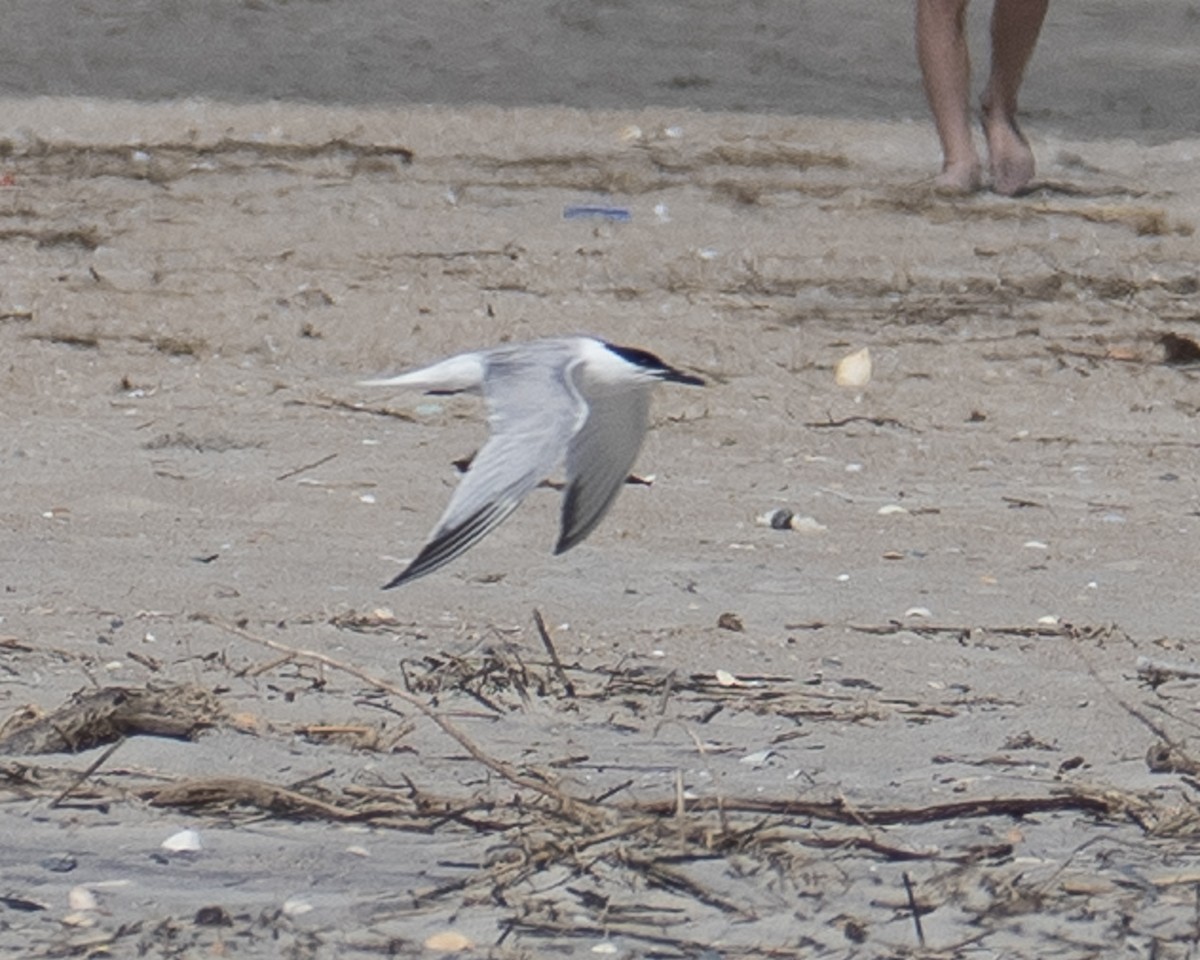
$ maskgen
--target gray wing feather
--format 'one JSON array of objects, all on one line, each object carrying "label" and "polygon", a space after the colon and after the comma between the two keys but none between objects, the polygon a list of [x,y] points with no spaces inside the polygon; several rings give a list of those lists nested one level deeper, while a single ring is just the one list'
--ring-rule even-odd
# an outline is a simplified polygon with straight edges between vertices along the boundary
[{"label": "gray wing feather", "polygon": [[562,553],[584,540],[600,522],[618,495],[638,454],[645,435],[650,399],[650,387],[627,388],[619,392],[605,392],[587,398],[589,413],[586,421],[570,442],[566,459],[568,487],[563,501],[560,537],[554,553]]},{"label": "gray wing feather", "polygon": [[390,588],[425,575],[458,557],[506,519],[532,490],[562,462],[569,442],[584,412],[584,403],[561,366],[522,360],[519,356],[502,353],[488,359],[489,369],[484,391],[489,407],[490,436],[471,463],[425,546],[407,567],[384,588]]}]

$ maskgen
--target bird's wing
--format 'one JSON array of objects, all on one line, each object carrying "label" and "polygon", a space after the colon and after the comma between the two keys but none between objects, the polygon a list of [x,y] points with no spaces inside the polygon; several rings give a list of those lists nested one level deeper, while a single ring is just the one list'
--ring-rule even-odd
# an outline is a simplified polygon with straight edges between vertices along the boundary
[{"label": "bird's wing", "polygon": [[585,539],[601,520],[617,496],[635,460],[645,435],[651,392],[650,385],[639,385],[619,390],[606,390],[587,395],[588,417],[569,444],[566,462],[568,486],[563,500],[560,535],[554,553],[562,553]]},{"label": "bird's wing", "polygon": [[471,462],[430,538],[410,564],[384,588],[390,588],[425,575],[458,557],[506,519],[528,494],[562,462],[568,444],[587,408],[560,366],[526,360],[516,356],[504,355],[490,359],[484,392],[489,408],[490,437]]}]

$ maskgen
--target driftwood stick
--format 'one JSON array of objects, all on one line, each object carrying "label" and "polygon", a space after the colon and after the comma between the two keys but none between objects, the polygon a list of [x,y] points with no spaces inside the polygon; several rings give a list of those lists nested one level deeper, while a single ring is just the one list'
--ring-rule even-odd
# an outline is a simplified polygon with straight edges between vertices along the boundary
[{"label": "driftwood stick", "polygon": [[125,737],[122,737],[113,743],[52,800],[49,805],[52,808],[58,807],[69,795],[96,772],[125,742]]},{"label": "driftwood stick", "polygon": [[903,871],[902,878],[906,893],[908,905],[912,916],[919,946],[924,949],[926,942],[920,917],[920,912],[915,898],[913,886],[908,871]]},{"label": "driftwood stick", "polygon": [[576,695],[575,688],[567,675],[559,658],[541,612],[536,607],[533,611],[534,621],[543,644],[550,658],[557,677],[562,684],[568,697],[573,699]]}]

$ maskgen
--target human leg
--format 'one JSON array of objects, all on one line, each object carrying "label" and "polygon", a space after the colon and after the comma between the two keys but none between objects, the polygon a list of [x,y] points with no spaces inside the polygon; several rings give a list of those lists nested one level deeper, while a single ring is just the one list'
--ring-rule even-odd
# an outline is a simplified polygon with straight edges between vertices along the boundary
[{"label": "human leg", "polygon": [[970,113],[970,60],[965,28],[966,0],[916,0],[916,36],[917,50],[926,96],[933,114],[943,153],[943,169],[935,183],[938,187],[959,192],[970,192],[980,188],[981,164],[973,142]]},{"label": "human leg", "polygon": [[987,140],[993,187],[999,194],[1012,195],[1027,187],[1033,178],[1035,164],[1033,154],[1016,121],[1019,91],[1026,67],[1033,53],[1048,6],[1048,0],[995,0],[992,17],[992,59],[990,76],[981,99],[983,129]]}]

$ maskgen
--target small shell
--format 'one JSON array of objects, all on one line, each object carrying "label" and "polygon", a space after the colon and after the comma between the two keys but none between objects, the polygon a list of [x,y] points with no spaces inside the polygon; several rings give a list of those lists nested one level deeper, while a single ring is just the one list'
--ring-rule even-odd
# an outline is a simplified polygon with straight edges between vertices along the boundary
[{"label": "small shell", "polygon": [[86,886],[75,886],[68,892],[68,906],[73,911],[85,911],[97,909],[98,905],[97,901],[93,893]]},{"label": "small shell", "polygon": [[758,515],[754,522],[760,526],[769,527],[776,530],[790,529],[794,514],[791,510],[784,508],[777,508]]},{"label": "small shell", "polygon": [[869,383],[872,373],[872,363],[870,353],[866,346],[859,350],[845,356],[835,365],[835,382],[838,386],[849,387],[861,387]]},{"label": "small shell", "polygon": [[786,508],[777,508],[758,515],[755,519],[756,525],[778,530],[789,530],[808,533],[821,532],[828,529],[812,517],[798,515]]},{"label": "small shell", "polygon": [[471,949],[475,944],[463,934],[451,930],[434,933],[424,941],[424,945],[427,949],[445,952],[453,952]]},{"label": "small shell", "polygon": [[195,852],[203,849],[199,833],[192,829],[185,829],[174,834],[162,842],[161,847],[169,852]]},{"label": "small shell", "polygon": [[897,504],[888,504],[878,509],[878,514],[885,515],[908,514],[910,511],[904,507]]}]

